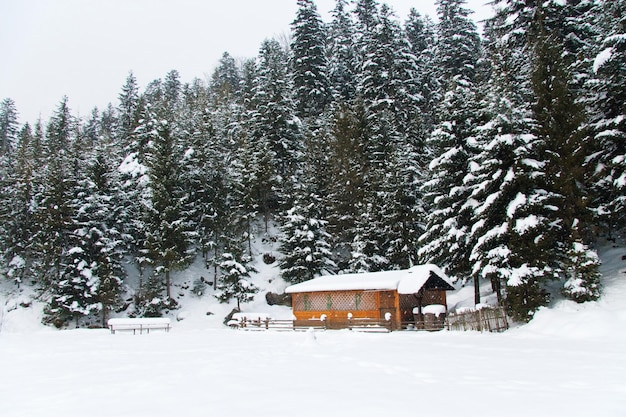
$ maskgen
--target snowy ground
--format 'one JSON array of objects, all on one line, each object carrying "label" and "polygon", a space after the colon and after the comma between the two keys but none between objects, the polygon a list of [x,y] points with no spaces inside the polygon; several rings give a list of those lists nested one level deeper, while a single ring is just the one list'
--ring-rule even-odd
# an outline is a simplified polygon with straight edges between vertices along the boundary
[{"label": "snowy ground", "polygon": [[57,331],[34,324],[26,308],[18,317],[15,311],[6,314],[0,338],[0,415],[6,417],[31,416],[322,416],[377,416],[412,415],[419,416],[626,416],[626,262],[621,260],[624,249],[617,249],[604,253],[605,295],[600,302],[581,305],[562,301],[548,309],[542,309],[531,323],[500,334],[445,332],[396,332],[388,334],[369,334],[346,331],[306,332],[242,332],[219,327],[218,314],[207,316],[200,306],[181,312],[186,319],[174,323],[172,332],[146,335],[111,334],[106,330],[77,330]]}]

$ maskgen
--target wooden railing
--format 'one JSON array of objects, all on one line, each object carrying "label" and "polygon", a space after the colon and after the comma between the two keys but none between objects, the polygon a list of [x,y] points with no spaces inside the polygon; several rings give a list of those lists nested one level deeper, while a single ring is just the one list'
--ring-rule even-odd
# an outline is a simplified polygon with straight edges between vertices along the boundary
[{"label": "wooden railing", "polygon": [[354,318],[342,320],[323,320],[319,319],[301,320],[282,320],[267,318],[251,318],[244,317],[236,321],[232,321],[228,324],[233,328],[248,330],[282,330],[301,331],[311,329],[319,330],[336,329],[345,329],[368,332],[388,332],[393,330],[391,321],[370,319]]},{"label": "wooden railing", "polygon": [[328,319],[288,320],[274,319],[267,317],[241,317],[237,320],[231,320],[228,325],[233,328],[248,330],[258,330],[301,331],[310,329],[321,330],[327,330],[346,329],[367,332],[389,332],[403,329],[412,330],[435,331],[446,329],[452,331],[465,331],[472,330],[476,331],[501,332],[510,328],[504,308],[500,307],[485,307],[478,310],[472,310],[438,315],[432,314],[424,314],[422,320],[402,322],[400,329],[394,327],[394,322],[390,320],[381,320],[364,318]]}]

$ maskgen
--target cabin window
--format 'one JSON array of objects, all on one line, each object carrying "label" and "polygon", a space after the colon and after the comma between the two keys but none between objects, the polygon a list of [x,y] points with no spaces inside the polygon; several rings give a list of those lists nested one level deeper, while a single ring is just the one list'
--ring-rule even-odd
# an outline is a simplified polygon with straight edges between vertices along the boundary
[{"label": "cabin window", "polygon": [[326,309],[328,310],[332,309],[333,302],[332,301],[332,297],[330,293],[326,295]]},{"label": "cabin window", "polygon": [[365,310],[377,310],[375,292],[339,292],[337,293],[333,293],[333,309],[338,311]]},{"label": "cabin window", "polygon": [[311,310],[311,302],[309,294],[304,294],[303,296],[304,310],[307,311]]}]

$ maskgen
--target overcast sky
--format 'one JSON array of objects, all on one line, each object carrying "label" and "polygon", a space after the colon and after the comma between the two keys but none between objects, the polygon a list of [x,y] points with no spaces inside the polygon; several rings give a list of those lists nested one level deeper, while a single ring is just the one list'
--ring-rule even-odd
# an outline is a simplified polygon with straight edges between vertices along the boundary
[{"label": "overcast sky", "polygon": [[[235,57],[255,57],[263,39],[288,34],[297,9],[296,0],[0,0],[0,100],[8,97],[14,100],[20,116],[20,123],[34,122],[40,115],[45,122],[63,97],[67,94],[72,113],[87,117],[95,105],[102,109],[110,102],[117,106],[117,97],[129,71],[133,71],[141,87],[175,69],[180,72],[182,83],[197,77],[206,79],[225,50]],[[421,13],[436,18],[435,0],[387,0],[403,23],[411,6]],[[468,0],[468,7],[476,11],[475,20],[490,16],[490,7],[482,5],[488,0]],[[330,20],[329,11],[333,9],[336,0],[317,0],[318,9],[326,22]]]}]

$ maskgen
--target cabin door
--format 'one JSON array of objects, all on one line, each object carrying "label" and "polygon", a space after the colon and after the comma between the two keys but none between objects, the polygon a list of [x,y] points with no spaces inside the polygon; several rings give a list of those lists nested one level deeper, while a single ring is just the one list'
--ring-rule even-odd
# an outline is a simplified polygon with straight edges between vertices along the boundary
[{"label": "cabin door", "polygon": [[384,291],[380,293],[380,301],[379,305],[380,317],[381,320],[385,320],[388,312],[391,315],[390,318],[393,323],[396,323],[397,319],[396,305],[395,300],[395,293],[392,291]]}]

